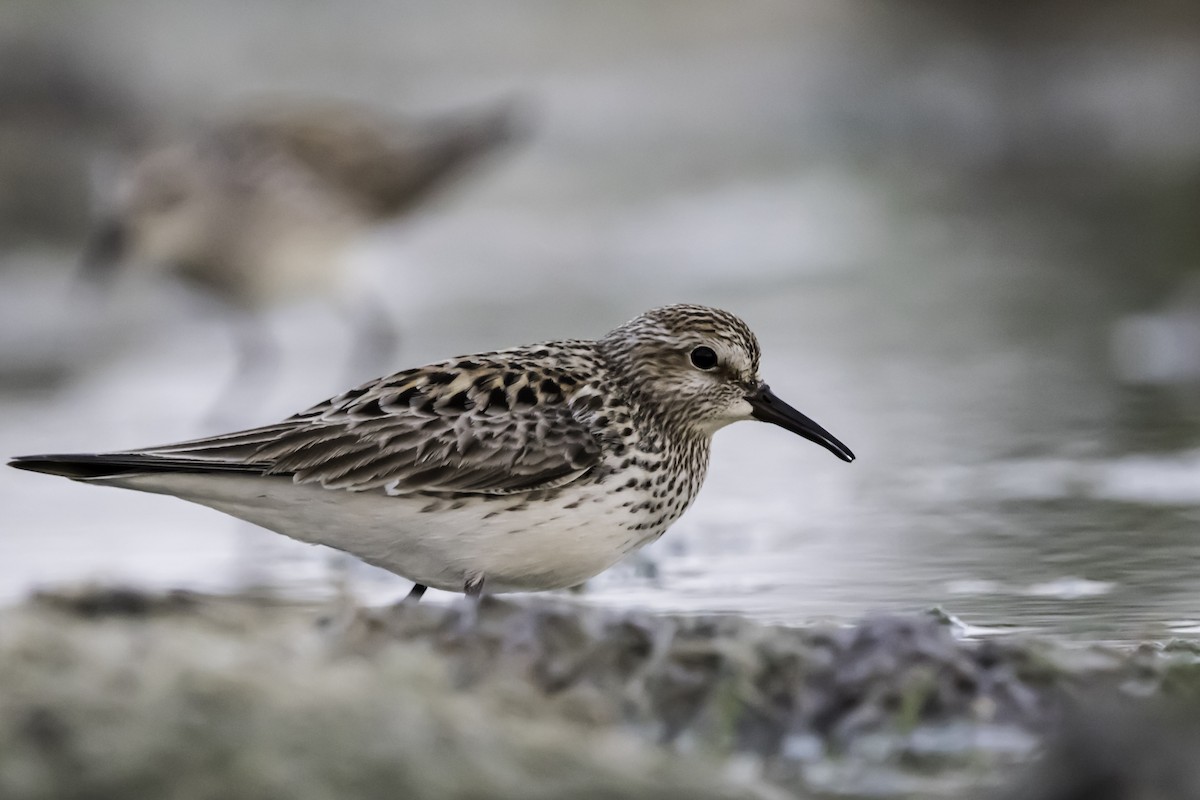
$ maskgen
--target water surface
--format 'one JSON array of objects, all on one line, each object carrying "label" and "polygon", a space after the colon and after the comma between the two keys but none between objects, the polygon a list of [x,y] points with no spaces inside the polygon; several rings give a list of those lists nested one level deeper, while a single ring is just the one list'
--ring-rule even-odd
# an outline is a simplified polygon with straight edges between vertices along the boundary
[{"label": "water surface", "polygon": [[[537,135],[520,151],[412,220],[363,244],[361,282],[389,306],[406,333],[399,368],[461,353],[551,338],[598,335],[654,304],[708,302],[741,313],[762,339],[764,376],[781,396],[823,424],[859,455],[851,466],[779,429],[744,422],[718,434],[710,477],[696,505],[645,557],[596,579],[586,594],[597,602],[699,612],[735,612],[790,624],[941,606],[983,634],[1028,631],[1117,642],[1200,633],[1200,402],[1186,385],[1133,386],[1114,353],[1114,334],[1134,315],[1159,312],[1198,261],[1167,224],[1181,216],[1166,179],[1138,183],[1131,165],[1157,169],[1190,146],[1185,125],[1159,125],[1180,133],[1164,151],[1124,130],[1088,173],[1086,141],[1070,152],[1078,173],[988,171],[978,165],[1044,157],[1053,143],[1019,128],[1016,144],[990,138],[1011,109],[980,90],[996,52],[967,54],[934,37],[923,67],[902,59],[921,37],[880,49],[880,19],[839,5],[730,11],[726,4],[669,4],[645,18],[594,20],[586,4],[514,4],[507,36],[428,11],[382,26],[372,3],[332,6],[275,36],[293,13],[264,3],[226,38],[217,12],[134,2],[91,8],[92,51],[106,53],[167,107],[273,91],[335,93],[398,107],[453,107],[455,101],[524,92],[537,106]],[[270,320],[286,359],[278,375],[215,420],[205,419],[232,365],[228,331],[218,311],[175,287],[132,284],[107,306],[75,304],[66,291],[76,244],[8,249],[0,273],[0,443],[4,454],[110,449],[158,443],[277,420],[371,375],[348,373],[346,325],[320,304],[280,310]],[[380,603],[403,594],[406,583],[183,502],[0,469],[0,601],[13,602],[37,586],[94,579],[222,591],[250,584],[325,596],[341,585]],[[1087,101],[1091,120],[1124,107],[1120,86],[1079,51],[1076,67],[1039,78],[1040,113],[1052,114],[1057,90]],[[1138,106],[1146,116],[1189,107],[1153,96]],[[1102,179],[1128,154],[1121,193]],[[1173,60],[1175,78],[1197,62]],[[188,26],[187,47],[169,33]],[[944,138],[921,139],[921,122]],[[587,47],[566,36],[587,30]]]}]

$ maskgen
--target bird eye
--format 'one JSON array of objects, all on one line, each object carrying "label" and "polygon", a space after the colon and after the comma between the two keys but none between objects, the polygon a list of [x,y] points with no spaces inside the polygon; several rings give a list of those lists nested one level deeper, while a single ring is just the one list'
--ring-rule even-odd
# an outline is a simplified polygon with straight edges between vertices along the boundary
[{"label": "bird eye", "polygon": [[699,346],[692,350],[690,356],[691,363],[698,368],[702,370],[710,370],[717,366],[718,360],[717,354],[712,348],[705,346]]}]

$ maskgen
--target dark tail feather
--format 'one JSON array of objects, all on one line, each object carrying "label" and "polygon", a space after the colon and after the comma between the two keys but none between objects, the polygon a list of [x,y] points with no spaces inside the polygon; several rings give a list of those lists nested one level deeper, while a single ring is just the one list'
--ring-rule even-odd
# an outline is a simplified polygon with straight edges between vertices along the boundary
[{"label": "dark tail feather", "polygon": [[231,464],[130,453],[109,454],[61,454],[18,456],[8,462],[9,466],[19,469],[66,477],[77,480],[97,479],[139,473],[163,472],[216,473],[237,473],[264,474],[269,466],[264,464]]}]

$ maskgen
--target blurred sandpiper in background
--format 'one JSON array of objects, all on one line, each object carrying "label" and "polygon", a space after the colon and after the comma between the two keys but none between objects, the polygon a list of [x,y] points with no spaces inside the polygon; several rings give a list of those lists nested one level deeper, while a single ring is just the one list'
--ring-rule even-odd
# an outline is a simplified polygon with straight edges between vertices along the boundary
[{"label": "blurred sandpiper in background", "polygon": [[[0,436],[6,455],[147,445],[273,421],[373,375],[462,353],[550,338],[596,336],[652,305],[694,301],[731,309],[760,333],[774,388],[843,436],[860,457],[853,469],[828,469],[824,454],[743,425],[721,433],[705,493],[644,561],[599,577],[583,595],[598,602],[736,613],[792,623],[941,605],[983,635],[1030,629],[1105,641],[1200,634],[1195,563],[1200,553],[1200,225],[1200,10],[1183,3],[871,3],[579,2],[317,3],[12,2],[0,14]],[[397,598],[407,584],[359,566],[331,568],[328,554],[166,499],[90,490],[11,471],[0,480],[0,599],[15,600],[36,586],[94,578],[221,591],[256,585],[307,596],[327,594],[336,579],[367,600]],[[85,265],[118,267],[106,292],[79,281]]]},{"label": "blurred sandpiper in background", "polygon": [[404,122],[346,103],[285,104],[267,99],[243,112],[141,153],[98,188],[101,195],[82,255],[83,278],[96,282],[111,281],[122,268],[139,267],[168,271],[219,300],[236,316],[238,365],[218,406],[234,414],[269,384],[273,374],[272,344],[260,329],[265,310],[306,297],[337,299],[357,334],[352,341],[354,383],[393,367],[398,334],[389,309],[361,287],[348,292],[344,275],[352,246],[370,229],[397,220],[489,152],[512,140],[518,129],[515,110],[507,106],[422,123]]}]

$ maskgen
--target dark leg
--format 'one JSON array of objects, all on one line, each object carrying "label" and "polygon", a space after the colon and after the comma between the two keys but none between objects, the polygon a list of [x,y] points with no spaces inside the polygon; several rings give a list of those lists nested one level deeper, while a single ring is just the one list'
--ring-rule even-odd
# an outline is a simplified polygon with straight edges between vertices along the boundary
[{"label": "dark leg", "polygon": [[245,409],[253,409],[273,383],[282,360],[279,346],[272,337],[264,321],[260,318],[242,315],[234,323],[235,365],[233,373],[210,408],[205,420],[206,425],[243,425],[249,416]]},{"label": "dark leg", "polygon": [[480,599],[484,581],[483,576],[479,576],[466,581],[463,590],[467,598],[467,603],[459,618],[457,627],[460,634],[474,632],[478,627]]},{"label": "dark leg", "polygon": [[428,588],[424,585],[416,583],[406,597],[402,600],[402,604],[409,605],[414,605],[418,603]]},{"label": "dark leg", "polygon": [[375,376],[395,369],[394,359],[400,344],[400,333],[393,320],[391,310],[375,296],[370,294],[361,296],[353,306],[344,306],[344,312],[349,318],[352,328],[352,353],[347,365],[350,383],[356,384]]}]

